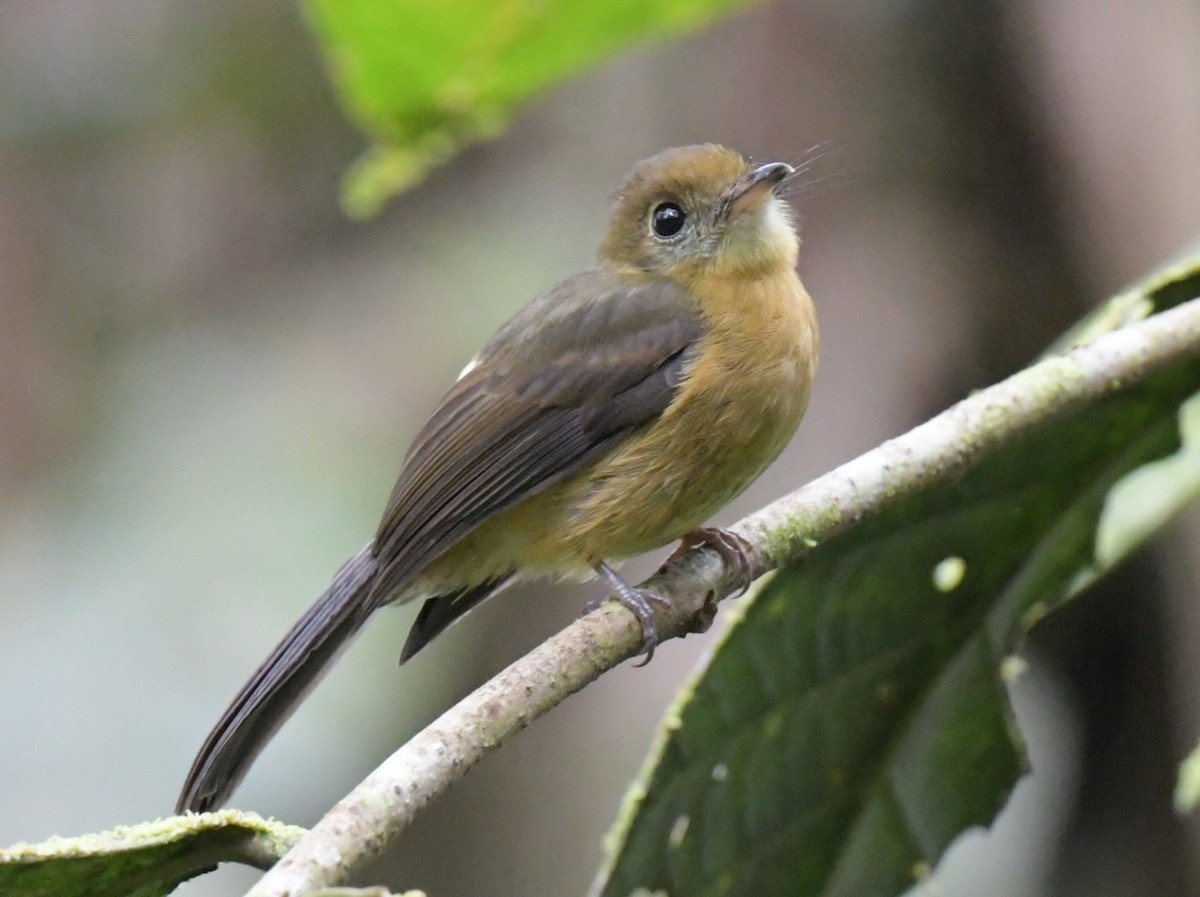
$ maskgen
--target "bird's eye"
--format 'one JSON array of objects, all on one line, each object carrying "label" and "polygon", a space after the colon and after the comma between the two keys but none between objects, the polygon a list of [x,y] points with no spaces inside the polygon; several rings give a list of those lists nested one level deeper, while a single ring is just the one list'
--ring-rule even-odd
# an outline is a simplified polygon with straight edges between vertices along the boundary
[{"label": "bird's eye", "polygon": [[654,207],[651,216],[651,228],[655,236],[665,239],[673,237],[681,231],[686,219],[686,214],[676,202],[663,202]]}]

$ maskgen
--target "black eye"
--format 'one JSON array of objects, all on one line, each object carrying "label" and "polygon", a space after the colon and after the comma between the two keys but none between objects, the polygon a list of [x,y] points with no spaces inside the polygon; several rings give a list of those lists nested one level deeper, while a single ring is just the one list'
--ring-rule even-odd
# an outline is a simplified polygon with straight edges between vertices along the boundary
[{"label": "black eye", "polygon": [[661,238],[670,238],[679,233],[685,223],[686,215],[682,208],[675,202],[662,202],[654,208],[651,217],[651,227],[654,234]]}]

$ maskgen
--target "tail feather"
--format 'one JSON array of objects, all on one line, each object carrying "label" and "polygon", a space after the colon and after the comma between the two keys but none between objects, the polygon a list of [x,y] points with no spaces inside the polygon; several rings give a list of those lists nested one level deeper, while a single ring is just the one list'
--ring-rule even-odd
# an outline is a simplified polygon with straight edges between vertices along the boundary
[{"label": "tail feather", "polygon": [[327,590],[291,629],[243,687],[207,737],[188,774],[177,805],[177,812],[211,810],[223,805],[249,769],[257,755],[353,639],[370,614],[373,605],[367,600],[378,567],[369,545],[357,553],[342,567]]},{"label": "tail feather", "polygon": [[424,602],[410,630],[399,659],[400,664],[404,664],[434,638],[472,609],[502,590],[512,579],[512,574],[484,582],[480,585],[455,592],[427,598]]}]

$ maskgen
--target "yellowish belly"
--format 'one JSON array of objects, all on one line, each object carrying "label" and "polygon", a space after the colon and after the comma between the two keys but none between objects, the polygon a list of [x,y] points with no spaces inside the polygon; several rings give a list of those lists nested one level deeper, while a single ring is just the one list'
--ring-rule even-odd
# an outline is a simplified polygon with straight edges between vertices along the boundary
[{"label": "yellowish belly", "polygon": [[518,570],[525,575],[586,575],[599,560],[618,561],[667,544],[700,525],[740,493],[777,457],[793,436],[808,402],[817,356],[817,332],[810,300],[794,273],[789,272],[795,300],[756,316],[755,311],[766,306],[751,294],[737,316],[715,321],[675,401],[662,416],[585,471],[483,524],[431,566],[421,578],[420,592],[437,592],[439,582],[482,581]]},{"label": "yellowish belly", "polygon": [[774,461],[792,437],[807,405],[815,359],[814,334],[793,332],[791,326],[757,337],[700,349],[701,361],[688,377],[678,399],[644,435],[634,439],[578,480],[564,532],[567,544],[591,563],[601,559],[621,559],[656,548],[699,526],[738,495]]}]

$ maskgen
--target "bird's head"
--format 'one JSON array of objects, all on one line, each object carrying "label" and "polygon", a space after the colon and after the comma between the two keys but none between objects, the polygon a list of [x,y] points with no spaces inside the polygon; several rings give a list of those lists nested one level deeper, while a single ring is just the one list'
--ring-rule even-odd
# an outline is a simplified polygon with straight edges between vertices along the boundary
[{"label": "bird's head", "polygon": [[608,234],[600,252],[603,261],[684,282],[708,274],[750,276],[782,267],[795,267],[799,243],[787,204],[777,195],[777,189],[795,170],[786,163],[751,164],[738,153],[718,145],[708,144],[668,149],[636,165],[616,193]]}]

